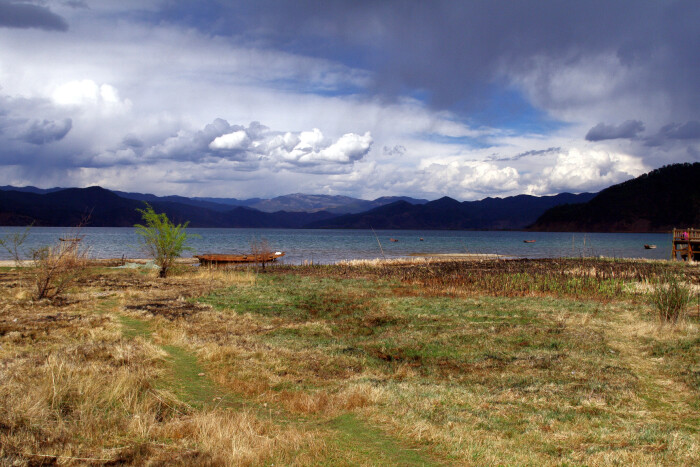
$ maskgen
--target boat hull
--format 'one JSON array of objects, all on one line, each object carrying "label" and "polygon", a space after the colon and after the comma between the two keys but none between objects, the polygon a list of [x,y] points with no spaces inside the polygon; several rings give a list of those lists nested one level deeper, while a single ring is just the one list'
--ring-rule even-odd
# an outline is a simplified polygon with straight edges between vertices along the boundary
[{"label": "boat hull", "polygon": [[194,257],[198,259],[201,265],[220,265],[240,263],[264,263],[273,262],[285,255],[284,251],[275,253],[263,254],[237,255],[215,254],[194,255]]}]

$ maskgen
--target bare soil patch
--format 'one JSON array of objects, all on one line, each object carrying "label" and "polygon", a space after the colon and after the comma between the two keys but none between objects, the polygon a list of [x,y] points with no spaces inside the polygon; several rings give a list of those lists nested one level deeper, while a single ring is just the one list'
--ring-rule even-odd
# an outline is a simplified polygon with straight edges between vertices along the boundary
[{"label": "bare soil patch", "polygon": [[133,304],[126,305],[124,309],[144,312],[152,316],[159,316],[169,320],[173,320],[191,317],[192,315],[203,312],[211,311],[211,306],[189,301],[174,299],[161,299],[153,301],[145,301]]}]

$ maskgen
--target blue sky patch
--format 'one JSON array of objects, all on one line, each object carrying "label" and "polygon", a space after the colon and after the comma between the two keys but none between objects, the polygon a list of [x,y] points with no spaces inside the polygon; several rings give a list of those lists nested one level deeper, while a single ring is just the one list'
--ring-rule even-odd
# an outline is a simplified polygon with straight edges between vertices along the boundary
[{"label": "blue sky patch", "polygon": [[508,130],[520,134],[548,134],[567,126],[566,122],[556,120],[540,109],[534,107],[517,89],[493,87],[488,98],[484,100],[485,107],[469,114],[469,120],[473,126],[484,126]]}]

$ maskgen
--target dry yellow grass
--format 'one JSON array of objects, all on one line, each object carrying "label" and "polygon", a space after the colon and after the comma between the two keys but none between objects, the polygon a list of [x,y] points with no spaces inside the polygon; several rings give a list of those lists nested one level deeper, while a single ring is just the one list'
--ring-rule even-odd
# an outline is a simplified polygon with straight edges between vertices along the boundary
[{"label": "dry yellow grass", "polygon": [[363,276],[363,263],[358,272],[348,265],[324,269],[303,277],[292,272],[257,274],[253,271],[184,269],[164,281],[135,270],[92,269],[68,294],[64,303],[34,302],[20,291],[18,277],[31,271],[0,271],[0,462],[19,465],[43,462],[207,465],[381,465],[587,464],[696,464],[700,458],[698,431],[698,389],[692,377],[697,370],[698,319],[692,317],[674,326],[660,326],[645,305],[626,300],[574,300],[552,297],[497,297],[458,293],[450,283],[442,289]]},{"label": "dry yellow grass", "polygon": [[[125,339],[115,313],[122,313],[119,305],[151,293],[131,290],[128,294],[80,291],[83,302],[57,308],[49,303],[36,304],[5,289],[2,298],[0,353],[0,456],[2,464],[111,462],[139,465],[145,462],[176,464],[209,463],[224,465],[258,465],[265,460],[278,459],[293,463],[293,452],[305,445],[306,456],[312,456],[318,440],[313,430],[279,426],[248,411],[234,412],[222,408],[196,409],[181,400],[161,382],[168,366],[166,352],[159,346],[143,338]],[[213,277],[194,278],[201,281],[216,280],[219,284],[250,283],[251,277],[238,274],[217,274]],[[191,279],[171,282],[174,288],[187,286]]]}]

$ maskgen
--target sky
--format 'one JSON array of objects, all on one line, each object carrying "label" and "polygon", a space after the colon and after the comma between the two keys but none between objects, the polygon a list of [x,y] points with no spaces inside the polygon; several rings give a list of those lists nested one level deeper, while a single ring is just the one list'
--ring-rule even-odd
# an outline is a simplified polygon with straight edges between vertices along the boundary
[{"label": "sky", "polygon": [[0,185],[55,187],[99,185],[109,189],[165,195],[266,198],[292,193],[344,195],[367,199],[398,195],[432,199],[447,196],[464,201],[514,195],[594,192],[671,163],[700,161],[700,2],[695,0],[625,1],[314,0],[189,1],[159,0],[0,0]]}]

